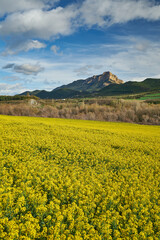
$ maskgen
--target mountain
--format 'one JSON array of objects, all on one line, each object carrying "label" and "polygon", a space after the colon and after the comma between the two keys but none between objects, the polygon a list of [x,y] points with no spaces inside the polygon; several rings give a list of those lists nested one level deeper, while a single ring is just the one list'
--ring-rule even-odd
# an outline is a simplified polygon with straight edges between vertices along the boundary
[{"label": "mountain", "polygon": [[66,98],[79,97],[86,96],[90,93],[101,90],[103,88],[112,84],[120,84],[124,83],[123,81],[118,79],[118,77],[110,72],[104,72],[103,74],[99,75],[95,75],[91,77],[84,80],[78,80],[71,83],[67,85],[63,85],[57,88],[52,90],[51,92],[43,90],[27,91],[19,95],[33,95],[43,99],[61,99]]},{"label": "mountain", "polygon": [[65,88],[73,90],[82,92],[84,91],[91,92],[100,90],[105,87],[111,84],[120,84],[125,83],[122,80],[118,79],[118,77],[110,72],[104,72],[104,73],[100,75],[95,75],[84,80],[78,80],[66,85],[62,85],[62,86],[55,89],[60,89]]},{"label": "mountain", "polygon": [[147,92],[160,91],[160,79],[150,78],[148,78],[141,82],[129,81],[124,83],[123,81],[118,79],[117,76],[114,75],[110,72],[104,72],[104,73],[100,75],[96,75],[92,77],[88,78],[84,80],[78,80],[71,83],[67,85],[64,85],[52,90],[52,91],[39,90],[31,91],[32,92],[27,91],[19,95],[31,95],[36,96],[43,99],[59,99],[72,98],[87,97],[108,96],[112,96],[128,94],[134,94]]},{"label": "mountain", "polygon": [[101,96],[111,96],[115,95],[132,94],[147,92],[158,91],[160,90],[160,79],[148,78],[141,82],[134,82],[130,81],[120,85],[115,84],[105,87],[96,93],[96,95]]}]

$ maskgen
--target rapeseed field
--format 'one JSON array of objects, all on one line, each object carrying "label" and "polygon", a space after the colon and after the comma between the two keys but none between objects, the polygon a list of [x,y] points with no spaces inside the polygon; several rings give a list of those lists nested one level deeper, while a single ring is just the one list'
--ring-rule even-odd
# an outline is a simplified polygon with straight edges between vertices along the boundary
[{"label": "rapeseed field", "polygon": [[0,239],[9,240],[28,240],[33,239],[50,240],[54,239],[67,240],[81,240],[85,239],[106,240],[121,240],[139,239],[156,240],[160,239],[160,207],[159,191],[160,169],[160,126],[146,126],[122,123],[114,123],[74,120],[0,116]]}]

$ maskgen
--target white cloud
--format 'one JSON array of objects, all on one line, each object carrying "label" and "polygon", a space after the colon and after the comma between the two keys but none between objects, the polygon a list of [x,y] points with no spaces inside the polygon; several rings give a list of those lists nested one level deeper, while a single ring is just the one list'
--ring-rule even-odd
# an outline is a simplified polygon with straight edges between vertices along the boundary
[{"label": "white cloud", "polygon": [[68,35],[72,33],[74,29],[73,30],[72,20],[75,16],[76,14],[72,6],[64,8],[60,7],[51,10],[49,11],[45,11],[41,9],[35,9],[23,12],[14,13],[10,15],[3,21],[1,21],[0,26],[0,35],[3,36],[7,36],[12,34],[12,38],[15,37],[22,37],[21,35],[22,33],[25,38],[37,38],[46,39],[55,38],[60,35]]},{"label": "white cloud", "polygon": [[155,2],[152,0],[113,0],[85,0],[82,5],[81,9],[80,9],[82,21],[89,26],[97,25],[102,27],[105,26],[111,25],[117,23],[125,23],[132,20],[137,19],[158,20],[160,20],[160,5],[155,5]]},{"label": "white cloud", "polygon": [[35,49],[39,49],[47,47],[46,46],[46,44],[39,42],[41,41],[36,40],[33,40],[26,42],[24,46],[23,45],[21,50],[30,51],[28,50]]},{"label": "white cloud", "polygon": [[9,63],[2,67],[2,69],[11,69],[15,72],[20,73],[27,75],[36,75],[44,70],[45,69],[38,64],[19,64]]},{"label": "white cloud", "polygon": [[[80,27],[86,26],[90,28],[96,25],[100,27],[106,27],[113,24],[122,23],[137,19],[145,19],[151,21],[160,20],[160,4],[155,4],[155,0],[86,0],[82,1],[78,4],[69,4],[65,7],[57,7],[56,9],[54,5],[57,0],[6,0],[0,0],[0,15],[2,16],[6,14],[5,18],[0,21],[0,35],[5,40],[7,47],[3,55],[14,54],[23,51],[28,51],[32,49],[38,49],[46,47],[40,40],[53,40],[61,36],[66,36],[71,34]],[[58,51],[54,44],[52,50],[56,55]],[[142,47],[136,46],[140,49]],[[34,39],[39,39],[39,40],[32,40]]]},{"label": "white cloud", "polygon": [[27,64],[24,64],[20,65],[15,65],[13,69],[14,69],[15,72],[20,73],[27,75],[36,75],[42,71],[44,70],[44,68],[37,64],[35,65]]},{"label": "white cloud", "polygon": [[47,45],[37,40],[29,40],[16,43],[18,42],[11,41],[9,45],[5,51],[3,52],[2,53],[3,56],[12,55],[16,54],[23,51],[28,52],[29,50],[38,49],[45,48],[46,46]]},{"label": "white cloud", "polygon": [[51,0],[53,1],[45,0],[12,0],[1,0],[0,3],[0,16],[2,16],[6,14],[15,12],[20,11],[26,11],[32,9],[40,9],[44,8],[46,9],[55,4],[55,2],[58,2],[58,0]]},{"label": "white cloud", "polygon": [[55,56],[56,55],[62,56],[63,54],[63,53],[58,51],[61,49],[57,46],[56,45],[52,45],[50,49],[54,52]]},{"label": "white cloud", "polygon": [[13,95],[17,93],[18,92],[23,92],[27,89],[25,88],[20,84],[18,83],[16,84],[12,84],[0,83],[0,95]]}]

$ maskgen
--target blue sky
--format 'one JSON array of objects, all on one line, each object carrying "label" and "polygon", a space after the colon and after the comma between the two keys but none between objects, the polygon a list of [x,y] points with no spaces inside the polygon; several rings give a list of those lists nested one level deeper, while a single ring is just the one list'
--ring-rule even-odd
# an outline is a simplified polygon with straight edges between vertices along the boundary
[{"label": "blue sky", "polygon": [[0,95],[13,95],[28,90],[42,89],[51,90],[63,84],[66,84],[78,79],[84,79],[90,76],[103,73],[105,71],[110,71],[124,81],[140,81],[148,77],[160,77],[160,0],[79,0],[75,1],[67,0],[0,0]]}]

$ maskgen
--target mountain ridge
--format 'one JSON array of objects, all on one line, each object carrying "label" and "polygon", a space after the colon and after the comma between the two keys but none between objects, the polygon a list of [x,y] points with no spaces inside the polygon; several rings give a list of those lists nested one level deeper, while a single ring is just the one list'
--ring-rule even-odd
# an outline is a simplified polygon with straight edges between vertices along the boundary
[{"label": "mountain ridge", "polygon": [[133,81],[129,81],[124,83],[123,81],[118,79],[117,76],[109,72],[105,72],[102,74],[93,76],[84,80],[77,80],[73,82],[66,85],[63,85],[50,91],[42,90],[27,91],[23,93],[19,94],[20,95],[31,95],[36,96],[43,99],[57,99],[74,98],[89,97],[108,96],[112,96],[130,94],[134,94],[147,92],[160,91],[160,79],[150,78],[148,78],[143,81],[139,82]]},{"label": "mountain ridge", "polygon": [[100,90],[107,86],[111,85],[112,84],[123,84],[124,82],[125,81],[121,80],[115,75],[108,71],[98,75],[92,75],[94,76],[84,79],[82,79],[76,80],[70,83],[56,88],[51,91],[41,90],[27,91],[20,94],[21,95],[28,95],[26,94],[34,95],[41,98],[63,98],[80,96],[95,92]]},{"label": "mountain ridge", "polygon": [[73,82],[66,85],[63,85],[55,89],[55,90],[57,89],[66,88],[78,91],[86,91],[90,92],[97,91],[111,84],[123,84],[124,82],[124,81],[119,79],[116,75],[113,74],[109,71],[107,71],[102,74],[98,75],[93,75],[93,76],[86,79],[82,79],[74,81]]}]

